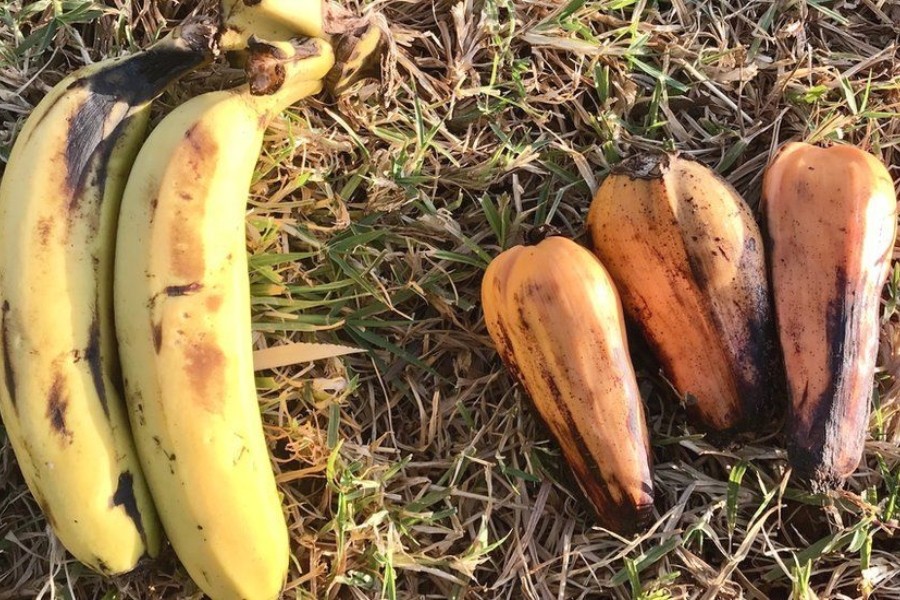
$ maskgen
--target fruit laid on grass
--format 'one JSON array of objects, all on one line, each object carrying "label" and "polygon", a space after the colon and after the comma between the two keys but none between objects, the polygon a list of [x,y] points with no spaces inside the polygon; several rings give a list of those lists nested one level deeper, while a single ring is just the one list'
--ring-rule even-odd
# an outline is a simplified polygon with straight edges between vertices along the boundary
[{"label": "fruit laid on grass", "polygon": [[837,486],[855,470],[861,460],[870,405],[879,335],[878,310],[881,290],[888,273],[896,232],[897,209],[894,186],[886,167],[874,156],[857,148],[843,145],[822,148],[803,143],[790,143],[781,148],[764,173],[763,198],[769,260],[778,331],[784,358],[790,403],[788,418],[788,453],[795,473],[817,488]]},{"label": "fruit laid on grass", "polygon": [[590,207],[588,224],[594,251],[612,276],[627,314],[640,327],[671,383],[685,402],[688,416],[711,434],[714,441],[728,443],[734,438],[728,434],[750,427],[771,393],[774,337],[762,239],[750,209],[732,186],[701,163],[670,154],[636,156],[618,165],[601,185]]},{"label": "fruit laid on grass", "polygon": [[503,361],[529,394],[537,412],[559,444],[579,484],[605,527],[625,533],[639,529],[652,512],[653,486],[650,469],[649,440],[639,391],[630,360],[619,298],[606,270],[590,252],[567,238],[551,236],[532,245],[512,247],[494,259],[488,267],[482,285],[482,302],[488,331]]},{"label": "fruit laid on grass", "polygon": [[212,59],[213,23],[200,20],[184,23],[148,50],[84,67],[59,82],[32,112],[16,141],[0,187],[0,370],[0,413],[25,481],[60,541],[77,559],[100,573],[111,574],[130,571],[144,554],[157,555],[161,540],[160,527],[131,437],[121,389],[112,312],[112,275],[116,220],[125,180],[145,133],[152,102],[175,80]]},{"label": "fruit laid on grass", "polygon": [[289,557],[288,534],[262,428],[253,367],[250,300],[244,216],[250,185],[267,126],[283,109],[322,90],[322,79],[334,64],[330,46],[320,39],[301,43],[258,43],[250,47],[247,85],[194,97],[168,114],[150,135],[135,161],[122,201],[115,266],[115,309],[125,386],[135,441],[162,522],[175,551],[195,582],[215,600],[262,600],[277,597],[287,572]]}]

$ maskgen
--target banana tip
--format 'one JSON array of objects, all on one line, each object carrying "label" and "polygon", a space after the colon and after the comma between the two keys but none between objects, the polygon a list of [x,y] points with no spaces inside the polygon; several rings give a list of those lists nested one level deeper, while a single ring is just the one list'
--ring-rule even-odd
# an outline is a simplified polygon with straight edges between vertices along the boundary
[{"label": "banana tip", "polygon": [[197,16],[185,20],[175,29],[173,35],[176,41],[195,51],[210,52],[215,55],[218,51],[216,41],[219,29],[216,19],[205,16]]},{"label": "banana tip", "polygon": [[284,84],[287,77],[287,71],[284,65],[289,61],[300,61],[323,54],[323,42],[317,39],[297,40],[286,42],[269,42],[253,36],[248,40],[248,56],[245,68],[251,95],[269,95],[278,91]]},{"label": "banana tip", "polygon": [[388,34],[386,22],[379,14],[373,14],[367,19],[359,19],[356,26],[334,37],[335,65],[326,78],[326,86],[333,97],[338,97],[353,84],[364,79],[376,78],[381,74],[382,58],[388,47]]},{"label": "banana tip", "polygon": [[671,155],[664,153],[657,154],[653,153],[639,153],[613,166],[611,170],[611,174],[621,175],[625,175],[632,179],[654,180],[660,178],[668,171]]},{"label": "banana tip", "polygon": [[285,69],[281,59],[278,55],[277,49],[269,45],[258,45],[251,40],[250,52],[245,69],[251,94],[256,95],[269,95],[275,93],[283,86],[286,76]]}]

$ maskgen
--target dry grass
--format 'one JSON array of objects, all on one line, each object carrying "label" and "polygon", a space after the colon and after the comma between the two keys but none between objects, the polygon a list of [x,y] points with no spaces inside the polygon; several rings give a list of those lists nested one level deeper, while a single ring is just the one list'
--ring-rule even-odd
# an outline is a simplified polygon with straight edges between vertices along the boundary
[{"label": "dry grass", "polygon": [[[755,206],[763,167],[777,144],[790,139],[850,141],[876,152],[900,176],[900,4],[896,0],[712,2],[497,0],[377,0],[359,9],[381,11],[390,22],[394,40],[384,83],[367,82],[336,104],[315,99],[295,108],[270,130],[251,199],[248,224],[258,348],[293,340],[337,342],[365,347],[368,353],[258,373],[262,408],[293,535],[294,559],[285,598],[786,598],[900,597],[896,504],[900,483],[900,383],[900,322],[894,300],[900,293],[900,273],[887,288],[877,399],[864,464],[842,493],[808,495],[790,483],[778,430],[740,449],[718,452],[693,432],[645,359],[640,360],[656,465],[656,522],[643,536],[624,540],[595,527],[548,436],[535,422],[489,344],[478,303],[480,277],[489,259],[519,239],[525,226],[550,222],[579,237],[591,193],[613,162],[635,151],[676,147],[720,170]],[[28,15],[17,0],[0,7],[0,159],[29,111],[51,84],[85,61],[144,44],[164,25],[199,9],[193,2],[134,0],[127,16],[78,14],[78,2],[34,2]],[[200,597],[170,551],[128,576],[106,581],[84,570],[60,549],[24,486],[0,427],[0,598],[175,598]],[[235,77],[218,66],[214,76],[192,77],[159,101],[158,115],[186,97]],[[23,39],[52,22],[59,25],[29,48],[22,49]]]}]

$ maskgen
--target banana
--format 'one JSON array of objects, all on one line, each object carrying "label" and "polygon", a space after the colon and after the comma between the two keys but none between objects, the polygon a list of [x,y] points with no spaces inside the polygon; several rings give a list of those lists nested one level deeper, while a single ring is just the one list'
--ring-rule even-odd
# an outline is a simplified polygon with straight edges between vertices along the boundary
[{"label": "banana", "polygon": [[353,83],[369,76],[376,76],[380,67],[380,59],[385,47],[384,25],[377,24],[384,19],[374,14],[367,17],[358,17],[342,7],[326,0],[221,0],[219,5],[220,13],[220,29],[219,46],[236,57],[248,46],[250,38],[255,37],[270,41],[285,41],[297,36],[305,36],[323,39],[333,46],[336,66],[325,79],[325,87],[332,96],[339,96]]},{"label": "banana", "polygon": [[350,28],[343,34],[336,37],[333,43],[336,59],[336,65],[325,79],[326,88],[333,97],[337,97],[344,93],[353,83],[369,77],[377,77],[380,71],[381,63],[380,58],[383,53],[385,44],[384,30],[375,23],[375,17],[371,21],[354,28]]},{"label": "banana", "polygon": [[599,188],[587,217],[594,251],[613,277],[627,314],[640,327],[674,387],[687,402],[687,414],[717,442],[729,441],[731,432],[752,428],[762,409],[769,403],[773,378],[774,335],[761,234],[750,210],[735,188],[702,164],[677,155],[637,155],[617,165]]},{"label": "banana", "polygon": [[487,330],[505,364],[528,392],[536,412],[558,442],[567,463],[604,527],[626,534],[642,529],[653,512],[653,492],[650,445],[640,392],[630,358],[621,303],[608,272],[592,253],[575,242],[540,229],[531,231],[524,246],[514,246],[496,257],[488,266],[480,289]]},{"label": "banana", "polygon": [[119,223],[115,271],[115,311],[126,393],[136,444],[161,520],[176,553],[196,583],[213,599],[261,599],[277,597],[287,571],[289,552],[288,533],[266,447],[255,388],[250,321],[250,299],[244,227],[247,195],[267,124],[285,107],[322,90],[321,79],[333,65],[332,48],[321,39],[302,43],[256,43],[250,46],[247,86],[197,96],[168,114],[151,134],[136,159],[124,194]]},{"label": "banana", "polygon": [[762,206],[765,215],[769,261],[777,324],[784,360],[790,403],[787,422],[788,455],[796,475],[817,490],[837,487],[857,469],[863,454],[879,340],[879,307],[882,288],[889,271],[896,236],[897,204],[893,181],[884,164],[871,154],[852,146],[838,145],[826,148],[793,142],[782,147],[764,172]]},{"label": "banana", "polygon": [[112,313],[112,273],[115,227],[120,198],[131,163],[144,136],[151,102],[174,80],[212,58],[213,25],[203,20],[184,24],[145,52],[90,65],[63,79],[36,107],[17,139],[0,187],[0,361],[0,412],[25,481],[61,542],[77,559],[98,572],[112,574],[130,571],[144,554],[156,555],[161,541],[160,527],[131,438],[121,394]]},{"label": "banana", "polygon": [[268,40],[285,40],[295,35],[322,38],[329,35],[326,31],[326,12],[330,5],[322,0],[221,0],[219,7],[221,27],[219,42],[221,47],[227,50],[239,50],[247,47],[249,38],[253,35]]}]

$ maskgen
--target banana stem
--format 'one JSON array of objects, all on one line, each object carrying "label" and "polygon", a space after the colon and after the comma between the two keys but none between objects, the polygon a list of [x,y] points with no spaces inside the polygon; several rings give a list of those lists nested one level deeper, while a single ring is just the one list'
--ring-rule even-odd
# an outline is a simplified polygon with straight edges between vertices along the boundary
[{"label": "banana stem", "polygon": [[530,229],[524,234],[524,241],[526,246],[533,246],[538,244],[547,238],[556,236],[565,237],[563,233],[553,226],[548,224],[544,224]]},{"label": "banana stem", "polygon": [[308,96],[318,93],[323,87],[322,81],[334,64],[334,56],[331,46],[323,40],[314,39],[303,42],[267,42],[250,39],[249,56],[246,68],[251,102],[255,104],[261,114],[267,114],[269,119],[291,105]]}]

